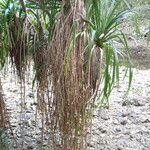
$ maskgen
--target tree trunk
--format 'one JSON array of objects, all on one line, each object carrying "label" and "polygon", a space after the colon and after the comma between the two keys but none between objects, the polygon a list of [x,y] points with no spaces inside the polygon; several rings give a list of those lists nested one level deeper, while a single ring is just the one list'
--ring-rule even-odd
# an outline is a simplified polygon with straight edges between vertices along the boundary
[{"label": "tree trunk", "polygon": [[5,109],[5,105],[3,97],[3,93],[2,89],[1,80],[0,81],[0,129],[6,128],[5,127],[6,123],[5,116],[6,112]]},{"label": "tree trunk", "polygon": [[[63,2],[62,10],[57,22],[54,27],[52,41],[50,47],[50,59],[52,79],[53,98],[52,103],[51,116],[52,143],[52,148],[58,150],[58,149],[65,150],[83,150],[86,146],[85,142],[86,134],[87,119],[86,118],[88,114],[85,112],[87,107],[87,102],[90,97],[90,90],[87,85],[83,84],[84,80],[83,64],[84,64],[84,37],[81,33],[83,32],[84,28],[84,23],[80,15],[85,16],[85,9],[83,0],[67,0]],[[80,34],[75,39],[74,34]]]}]

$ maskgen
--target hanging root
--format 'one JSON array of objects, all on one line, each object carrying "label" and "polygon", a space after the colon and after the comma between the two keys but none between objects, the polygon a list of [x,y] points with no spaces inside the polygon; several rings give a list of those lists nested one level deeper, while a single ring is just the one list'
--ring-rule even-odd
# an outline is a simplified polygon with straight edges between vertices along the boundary
[{"label": "hanging root", "polygon": [[46,110],[47,105],[46,107],[45,96],[46,94],[44,93],[47,93],[48,81],[48,69],[47,65],[48,59],[47,45],[47,41],[44,35],[43,30],[41,24],[42,23],[39,23],[39,27],[37,35],[38,35],[36,41],[36,42],[40,44],[33,43],[35,44],[34,56],[33,54],[34,62],[34,68],[36,72],[36,75],[35,75],[37,82],[37,95],[38,105],[38,109],[42,111]]},{"label": "hanging root", "polygon": [[0,81],[0,130],[5,128],[6,126],[6,112],[5,105],[3,97],[3,93],[2,89],[1,80]]},{"label": "hanging root", "polygon": [[[49,60],[52,85],[52,95],[50,113],[50,123],[52,146],[53,149],[70,150],[81,150],[86,149],[86,137],[88,125],[91,113],[92,96],[97,88],[97,84],[99,80],[99,68],[95,65],[100,61],[95,59],[95,56],[100,53],[99,50],[95,50],[90,63],[85,63],[88,58],[84,57],[85,49],[85,37],[84,32],[85,24],[81,18],[81,16],[85,16],[84,1],[80,0],[76,0],[70,4],[72,4],[67,14],[63,10],[61,14],[58,19],[58,20],[53,29],[53,35],[51,43],[49,50],[50,60]],[[100,57],[96,58],[100,60]],[[86,68],[85,64],[88,66]]]},{"label": "hanging root", "polygon": [[9,48],[9,52],[12,64],[14,64],[16,68],[18,76],[21,77],[24,73],[25,68],[26,64],[28,51],[28,45],[27,47],[28,38],[30,33],[29,28],[30,25],[27,19],[17,18],[15,14],[12,21],[9,25],[8,33],[7,33],[10,39]]}]

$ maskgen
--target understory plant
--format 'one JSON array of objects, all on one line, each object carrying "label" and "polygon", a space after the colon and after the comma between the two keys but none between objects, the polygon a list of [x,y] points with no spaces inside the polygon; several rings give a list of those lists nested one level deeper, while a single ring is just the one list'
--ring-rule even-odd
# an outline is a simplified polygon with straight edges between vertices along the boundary
[{"label": "understory plant", "polygon": [[[117,1],[119,2],[113,1],[91,1],[91,4],[86,6],[89,8],[88,11],[87,16],[85,21],[88,26],[87,30],[88,32],[87,52],[89,53],[88,56],[91,57],[91,54],[94,53],[98,54],[95,52],[93,47],[97,47],[101,53],[104,55],[101,59],[101,64],[103,68],[103,70],[101,67],[101,80],[101,84],[100,88],[101,94],[98,94],[97,98],[98,105],[103,105],[104,103],[107,104],[108,99],[111,92],[115,83],[119,83],[119,69],[121,65],[120,58],[121,57],[122,59],[127,58],[127,62],[129,62],[129,66],[127,66],[129,75],[129,87],[127,88],[130,88],[132,77],[131,63],[129,53],[126,37],[122,32],[119,27],[125,15],[130,12],[130,10],[126,4],[125,2],[124,4],[124,8],[122,5],[122,1]],[[118,49],[115,43],[117,42],[119,40],[122,45],[124,50],[120,49]]]}]

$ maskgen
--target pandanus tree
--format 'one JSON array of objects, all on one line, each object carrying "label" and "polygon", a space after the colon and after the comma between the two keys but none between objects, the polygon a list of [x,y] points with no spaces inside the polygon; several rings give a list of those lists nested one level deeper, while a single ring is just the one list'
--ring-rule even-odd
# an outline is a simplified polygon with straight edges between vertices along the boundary
[{"label": "pandanus tree", "polygon": [[[118,74],[119,68],[118,55],[116,50],[113,46],[113,40],[118,38],[124,45],[127,50],[127,47],[124,35],[121,32],[117,31],[117,27],[120,23],[120,19],[126,11],[124,10],[119,10],[120,2],[104,1],[93,1],[75,0],[69,1],[62,1],[63,5],[58,20],[54,25],[52,33],[52,39],[49,47],[51,68],[50,68],[53,92],[52,109],[52,124],[53,133],[59,133],[61,138],[61,149],[86,149],[86,138],[89,120],[91,119],[91,112],[94,103],[100,94],[99,89],[101,81],[102,79],[105,84],[101,91],[103,96],[107,99],[113,87],[113,83],[119,79]],[[105,66],[103,71],[101,66],[103,61]],[[104,70],[104,77],[102,78],[102,73]],[[58,134],[56,134],[54,138],[57,139]],[[109,72],[112,67],[112,74]],[[103,54],[104,52],[105,59],[103,59]]]},{"label": "pandanus tree", "polygon": [[[52,149],[73,150],[87,149],[87,132],[90,127],[90,121],[92,118],[92,111],[95,107],[95,105],[102,105],[105,98],[107,101],[113,86],[119,79],[119,63],[118,54],[124,55],[114,47],[114,40],[118,39],[123,45],[126,50],[124,53],[128,54],[128,49],[125,37],[122,32],[117,29],[121,22],[121,19],[126,12],[126,7],[120,7],[123,3],[120,1],[116,1],[106,0],[102,1],[98,0],[60,0],[39,0],[37,1],[33,0],[21,1],[8,0],[7,2],[3,1],[0,4],[1,9],[0,16],[2,21],[1,26],[2,28],[0,45],[1,51],[1,61],[2,67],[5,63],[5,59],[10,55],[11,62],[15,64],[18,75],[22,82],[25,82],[24,72],[26,71],[26,65],[29,59],[34,61],[35,78],[32,84],[37,83],[37,90],[38,108],[42,113],[42,121],[45,121],[50,131],[49,143]],[[129,84],[129,86],[131,81],[131,71],[130,69]],[[2,117],[4,112],[0,111]]]}]

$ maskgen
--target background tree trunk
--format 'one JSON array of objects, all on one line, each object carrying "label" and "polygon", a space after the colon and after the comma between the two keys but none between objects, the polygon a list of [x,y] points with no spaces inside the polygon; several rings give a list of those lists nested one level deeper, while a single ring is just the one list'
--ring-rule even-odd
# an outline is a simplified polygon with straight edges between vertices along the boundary
[{"label": "background tree trunk", "polygon": [[5,105],[3,97],[2,85],[1,84],[1,78],[0,81],[0,129],[1,129],[5,128],[6,122],[5,117],[6,113],[5,115],[6,112],[5,109]]}]

